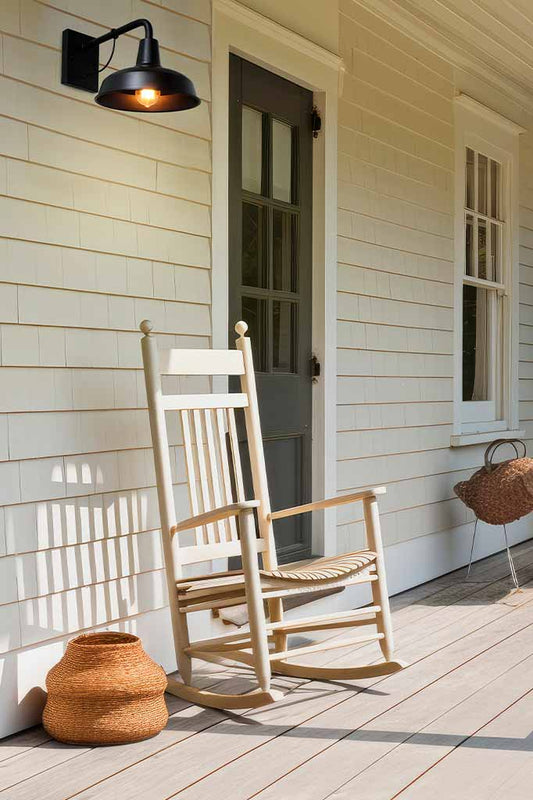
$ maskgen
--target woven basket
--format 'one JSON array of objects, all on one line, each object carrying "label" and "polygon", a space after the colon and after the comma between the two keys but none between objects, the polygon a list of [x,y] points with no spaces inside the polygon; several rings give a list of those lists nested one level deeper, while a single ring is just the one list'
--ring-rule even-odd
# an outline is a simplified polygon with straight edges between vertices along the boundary
[{"label": "woven basket", "polygon": [[164,696],[166,677],[162,668],[153,662],[145,652],[138,637],[124,633],[105,632],[79,636],[69,642],[63,658],[49,672],[46,679],[48,695],[43,715],[43,726],[52,737],[63,742],[79,744],[119,744],[138,741],[156,735],[166,724],[168,717]]},{"label": "woven basket", "polygon": [[[461,482],[454,486],[454,492],[473,511],[479,519],[493,525],[508,524],[533,511],[533,459],[525,457],[526,448],[524,443],[516,438],[508,440],[495,440],[486,449],[484,466],[472,475],[468,481]],[[515,450],[516,458],[495,464],[492,460],[497,449],[504,444],[510,444]],[[522,446],[524,457],[518,458],[517,444]]]}]

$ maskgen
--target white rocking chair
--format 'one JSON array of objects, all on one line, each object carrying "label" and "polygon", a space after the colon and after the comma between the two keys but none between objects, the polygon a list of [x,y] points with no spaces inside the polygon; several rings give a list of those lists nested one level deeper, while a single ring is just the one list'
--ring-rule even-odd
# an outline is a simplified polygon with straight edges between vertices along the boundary
[{"label": "white rocking chair", "polygon": [[[258,707],[274,701],[280,694],[270,688],[271,673],[314,679],[345,680],[384,675],[400,670],[405,664],[393,659],[393,641],[377,503],[377,498],[385,488],[369,489],[271,513],[267,482],[250,339],[246,337],[247,323],[239,322],[235,327],[238,337],[235,350],[169,350],[159,354],[150,321],[141,322],[142,347],[156,474],[169,600],[177,662],[182,682],[169,678],[168,691],[184,699],[206,706],[228,709]],[[273,520],[358,501],[363,503],[368,549],[335,557],[322,558],[300,565],[278,567],[273,532]],[[282,598],[290,595],[367,582],[371,584],[373,605],[360,609],[284,622]],[[253,666],[259,688],[242,695],[220,694],[192,686],[191,658],[219,662],[229,659]],[[190,643],[187,615],[205,609],[217,609],[247,603],[250,630]],[[180,411],[192,518],[176,522],[165,411]],[[242,393],[193,395],[163,395],[160,375],[240,375]],[[294,658],[321,650],[344,647],[372,641],[379,642],[385,661],[364,666],[342,667],[312,666],[294,662]],[[375,624],[378,632],[349,639],[336,639],[287,650],[287,636],[292,633]],[[245,498],[234,410],[244,409],[255,499]],[[185,578],[183,566],[231,556],[241,556],[243,569]],[[194,544],[178,545],[182,534],[194,537]],[[270,621],[266,620],[264,600],[268,603]],[[258,521],[257,536],[254,511]]]}]

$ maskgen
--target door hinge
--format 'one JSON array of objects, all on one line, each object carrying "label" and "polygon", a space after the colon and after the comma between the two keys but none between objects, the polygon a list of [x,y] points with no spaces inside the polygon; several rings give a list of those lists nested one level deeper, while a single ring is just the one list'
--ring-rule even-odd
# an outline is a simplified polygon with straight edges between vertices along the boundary
[{"label": "door hinge", "polygon": [[314,383],[316,383],[321,374],[321,365],[316,355],[314,353],[310,359],[311,367],[311,376]]},{"label": "door hinge", "polygon": [[313,138],[317,138],[322,126],[322,122],[320,114],[317,107],[313,106],[311,114],[311,126]]}]

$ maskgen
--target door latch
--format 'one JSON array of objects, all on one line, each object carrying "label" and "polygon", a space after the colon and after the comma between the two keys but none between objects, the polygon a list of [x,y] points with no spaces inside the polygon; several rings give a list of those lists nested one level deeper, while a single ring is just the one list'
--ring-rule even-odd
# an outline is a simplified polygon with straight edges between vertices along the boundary
[{"label": "door latch", "polygon": [[316,355],[314,353],[310,359],[311,367],[311,375],[313,383],[317,383],[318,379],[321,374],[321,365]]}]

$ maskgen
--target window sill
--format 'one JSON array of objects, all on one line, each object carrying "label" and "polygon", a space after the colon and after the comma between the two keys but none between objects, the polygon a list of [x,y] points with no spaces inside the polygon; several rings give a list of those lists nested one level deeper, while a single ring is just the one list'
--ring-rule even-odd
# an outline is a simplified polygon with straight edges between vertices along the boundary
[{"label": "window sill", "polygon": [[483,443],[487,443],[499,438],[522,438],[525,434],[525,430],[521,430],[517,429],[513,430],[504,429],[502,430],[496,430],[474,433],[464,433],[450,436],[450,447],[459,447]]}]

